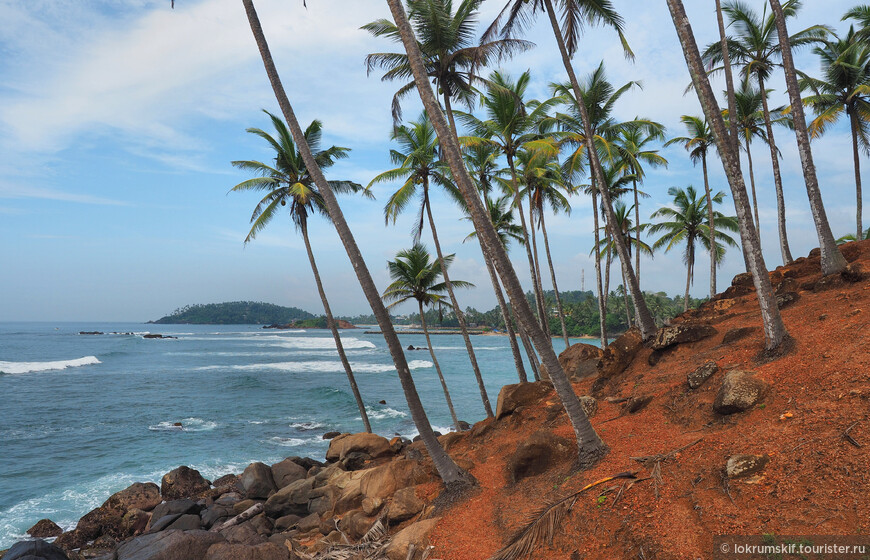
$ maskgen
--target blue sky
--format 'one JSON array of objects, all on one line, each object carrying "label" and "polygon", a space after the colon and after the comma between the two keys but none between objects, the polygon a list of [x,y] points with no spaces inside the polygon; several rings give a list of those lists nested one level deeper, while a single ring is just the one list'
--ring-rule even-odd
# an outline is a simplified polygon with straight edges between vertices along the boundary
[{"label": "blue sky", "polygon": [[[167,0],[6,0],[0,4],[0,311],[0,320],[83,321],[153,320],[185,304],[257,299],[321,311],[303,247],[288,221],[277,220],[250,245],[243,245],[256,195],[226,193],[246,176],[230,167],[230,160],[269,158],[264,142],[244,132],[249,126],[269,127],[261,109],[277,110],[239,0],[178,0],[172,11]],[[325,143],[353,148],[352,156],[334,167],[329,176],[365,183],[389,166],[390,99],[397,86],[366,75],[363,60],[367,53],[396,48],[359,30],[362,24],[390,13],[381,0],[313,0],[306,11],[297,0],[257,0],[257,6],[290,98],[301,121],[323,120]],[[642,80],[644,88],[626,95],[616,108],[616,118],[649,117],[666,124],[670,135],[683,135],[679,115],[701,113],[695,97],[682,95],[689,78],[664,1],[613,0],[627,22],[627,34],[638,60],[626,62],[612,33],[590,29],[574,62],[578,75],[588,73],[604,59],[612,83]],[[409,244],[412,215],[401,218],[396,226],[384,227],[382,206],[394,185],[376,187],[377,202],[343,198],[343,209],[380,288],[387,286],[386,261]],[[814,145],[823,193],[835,236],[854,230],[854,184],[848,131],[842,124]],[[547,218],[560,289],[579,289],[582,269],[591,289],[594,268],[590,258],[592,221],[588,198],[577,196],[572,215]],[[461,304],[490,309],[495,303],[477,246],[460,243],[470,229],[451,202],[437,197],[433,203],[445,250],[458,253],[452,275],[480,286],[461,295]],[[336,234],[319,219],[310,228],[326,288],[337,314],[369,312]],[[779,128],[791,245],[794,256],[805,255],[816,243],[792,134]],[[513,75],[532,69],[532,96],[545,96],[549,82],[566,78],[551,37],[542,21],[529,32],[537,48],[501,65]],[[653,196],[642,204],[642,218],[666,203],[668,187],[704,184],[681,147],[664,149],[669,168],[650,171],[644,189]],[[770,269],[781,264],[777,241],[775,201],[768,152],[760,143],[754,149],[765,254]],[[644,290],[680,293],[686,280],[680,253],[661,254],[643,263]],[[808,2],[791,30],[822,22],[844,30],[838,18],[855,2]],[[685,2],[700,44],[716,39],[713,2]],[[720,272],[721,288],[743,267],[739,253],[731,251]],[[710,164],[713,188],[728,190],[717,158]],[[691,293],[702,296],[709,283],[702,261]],[[808,52],[797,57],[803,70],[818,75],[818,63]],[[480,20],[489,22],[503,1],[487,0]],[[786,103],[781,78],[772,82],[774,104]],[[513,254],[520,277],[529,285],[523,254]],[[420,110],[416,98],[409,98],[404,111],[411,118]],[[760,10],[763,0],[748,2]]]}]

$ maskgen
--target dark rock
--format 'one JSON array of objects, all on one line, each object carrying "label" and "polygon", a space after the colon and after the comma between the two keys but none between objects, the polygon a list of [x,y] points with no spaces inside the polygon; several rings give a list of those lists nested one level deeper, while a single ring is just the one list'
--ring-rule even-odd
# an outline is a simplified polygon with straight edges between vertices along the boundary
[{"label": "dark rock", "polygon": [[122,519],[121,525],[122,527],[122,534],[130,536],[135,536],[141,534],[146,531],[148,524],[152,518],[152,514],[139,509],[134,508],[126,512]]},{"label": "dark rock", "polygon": [[308,457],[303,457],[294,456],[288,458],[295,462],[304,468],[309,471],[314,467],[322,467],[326,464]]},{"label": "dark rock", "polygon": [[59,536],[63,531],[59,526],[49,519],[42,519],[25,532],[33,538],[50,538]]},{"label": "dark rock", "polygon": [[704,339],[717,333],[716,329],[708,325],[700,324],[692,325],[678,325],[663,327],[657,331],[651,347],[655,350],[661,350],[679,344],[694,342]]},{"label": "dark rock", "polygon": [[337,431],[331,431],[324,434],[323,433],[322,439],[325,440],[329,440],[341,435],[341,432]]},{"label": "dark rock", "polygon": [[196,502],[189,499],[181,499],[177,500],[173,500],[162,503],[152,510],[152,519],[159,520],[166,515],[175,514],[199,513],[202,508],[203,507]]},{"label": "dark rock", "polygon": [[239,481],[238,475],[232,474],[229,474],[221,476],[212,483],[215,488],[220,488],[226,486],[235,486]]},{"label": "dark rock", "polygon": [[217,499],[214,502],[215,505],[225,506],[231,508],[232,508],[239,502],[243,501],[242,495],[236,492],[229,492],[222,495]]},{"label": "dark rock", "polygon": [[152,533],[162,531],[166,529],[173,523],[183,515],[180,513],[176,513],[174,514],[170,514],[157,518],[151,518],[155,520],[154,521],[147,532]]},{"label": "dark rock", "polygon": [[458,423],[458,427],[460,431],[467,431],[471,429],[471,424],[465,421],[460,420]]},{"label": "dark rock", "polygon": [[747,410],[756,404],[763,396],[768,388],[766,383],[750,373],[737,370],[732,370],[727,373],[714,401],[713,410],[719,414],[727,415]]},{"label": "dark rock", "polygon": [[[259,544],[254,546],[241,544],[219,543],[212,545],[208,550],[205,560],[288,560],[288,549],[281,544],[268,542]],[[295,554],[292,558],[295,560]]]},{"label": "dark rock", "polygon": [[278,489],[282,488],[299,479],[306,478],[307,474],[307,469],[299,464],[291,458],[287,458],[282,461],[271,466],[272,477]]},{"label": "dark rock", "polygon": [[548,431],[540,430],[526,440],[519,444],[513,455],[509,458],[507,466],[510,482],[515,483],[522,479],[540,474],[546,471],[560,458],[571,456],[571,446],[568,440],[556,436]]},{"label": "dark rock", "polygon": [[765,455],[737,454],[728,458],[726,465],[726,475],[732,479],[748,477],[762,471],[769,461],[769,456]]},{"label": "dark rock", "polygon": [[120,545],[116,551],[117,560],[204,560],[209,549],[213,544],[224,541],[224,537],[218,533],[203,531],[191,531],[187,532],[171,530],[136,537]]},{"label": "dark rock", "polygon": [[161,485],[161,493],[164,500],[172,500],[191,497],[195,496],[209,489],[212,484],[196,470],[185,466],[181,466],[162,476]]},{"label": "dark rock", "polygon": [[579,399],[581,406],[588,417],[593,417],[597,413],[598,405],[597,399],[591,396],[585,395],[587,396],[580,396]]},{"label": "dark rock", "polygon": [[597,373],[597,369],[598,363],[603,354],[603,349],[589,344],[577,343],[570,346],[559,355],[558,359],[566,375],[573,381],[579,380],[588,377]]},{"label": "dark rock", "polygon": [[742,327],[738,328],[733,328],[728,330],[723,337],[722,342],[723,345],[729,345],[743,339],[757,334],[761,334],[761,329],[758,327]]},{"label": "dark rock", "polygon": [[81,331],[77,334],[82,335],[102,335],[105,333],[98,331]]},{"label": "dark rock", "polygon": [[274,522],[264,514],[260,513],[252,518],[248,522],[260,535],[268,537],[274,531]]},{"label": "dark rock", "polygon": [[852,283],[860,282],[870,278],[870,272],[865,265],[859,262],[852,262],[846,266],[846,267],[841,273],[841,277],[846,281]]},{"label": "dark rock", "polygon": [[257,499],[267,499],[277,488],[273,478],[271,468],[263,463],[259,462],[255,462],[246,467],[240,478],[241,483],[248,498]]},{"label": "dark rock", "polygon": [[315,513],[312,513],[301,519],[297,522],[297,528],[303,533],[311,531],[315,529],[319,529],[321,521],[319,515]]},{"label": "dark rock", "polygon": [[386,400],[381,400],[380,399],[379,404],[384,405],[388,404],[387,403]]},{"label": "dark rock", "polygon": [[232,543],[236,543],[248,545],[257,545],[266,542],[266,538],[260,534],[250,521],[247,521],[231,527],[221,530],[220,534],[224,536],[227,542]]},{"label": "dark rock", "polygon": [[274,519],[290,514],[303,515],[307,515],[307,510],[309,495],[313,488],[314,483],[314,479],[310,478],[297,481],[280,490],[269,498],[264,505],[264,511],[266,515]]},{"label": "dark rock", "polygon": [[661,360],[664,357],[672,351],[672,347],[668,349],[660,350],[653,350],[648,357],[647,361],[650,366],[656,366]]},{"label": "dark rock", "polygon": [[809,253],[807,258],[811,259],[814,258],[819,258],[821,255],[821,251],[819,247],[812,249]]},{"label": "dark rock", "polygon": [[232,505],[233,514],[238,515],[242,513],[258,503],[263,500],[246,499],[239,501]]},{"label": "dark rock", "polygon": [[653,396],[649,395],[644,395],[640,396],[635,396],[630,398],[624,405],[625,411],[630,414],[634,414],[641,411],[648,406],[653,399]]},{"label": "dark rock", "polygon": [[635,356],[642,346],[643,340],[639,330],[635,328],[632,328],[608,345],[604,350],[601,358],[598,363],[597,367],[599,375],[602,379],[609,379],[622,373],[631,363]]},{"label": "dark rock", "polygon": [[832,274],[834,275],[825,276],[820,279],[813,285],[812,290],[817,293],[831,289],[841,287],[845,282],[845,281],[842,275]]},{"label": "dark rock", "polygon": [[142,338],[149,339],[177,339],[177,337],[173,336],[158,334],[145,334]]},{"label": "dark rock", "polygon": [[733,279],[731,285],[734,287],[752,287],[754,290],[754,281],[751,273],[746,272],[736,275]]},{"label": "dark rock", "polygon": [[201,517],[203,524],[206,528],[210,528],[216,524],[233,516],[234,512],[231,507],[214,505],[201,512]]},{"label": "dark rock", "polygon": [[63,550],[59,547],[41,540],[36,540],[32,541],[23,541],[15,544],[1,557],[6,560],[69,560],[69,558]]},{"label": "dark rock", "polygon": [[202,528],[201,520],[199,516],[195,514],[184,514],[174,521],[166,530],[176,529],[184,531],[188,531],[197,530]]},{"label": "dark rock", "polygon": [[101,507],[114,509],[125,512],[131,509],[135,508],[147,511],[153,510],[161,501],[160,491],[156,484],[152,483],[138,483],[138,482],[111,496]]},{"label": "dark rock", "polygon": [[797,302],[801,298],[800,294],[794,291],[787,291],[777,295],[776,296],[777,305],[779,309],[783,309],[792,305]]},{"label": "dark rock", "polygon": [[89,512],[80,519],[74,531],[60,535],[55,543],[69,550],[81,547],[87,542],[95,539],[102,535],[107,534],[117,539],[125,538],[131,535],[125,533],[125,525],[122,520],[127,512],[134,509],[149,511],[155,508],[161,501],[159,489],[155,483],[135,483],[127,488],[114,494],[99,507]]},{"label": "dark rock", "polygon": [[295,527],[297,523],[301,518],[300,516],[291,514],[281,517],[276,520],[274,525],[274,529],[279,532],[284,532],[290,529]]},{"label": "dark rock", "polygon": [[692,389],[696,389],[702,385],[713,375],[717,372],[719,368],[715,361],[707,361],[707,362],[687,375],[688,386]]},{"label": "dark rock", "polygon": [[361,470],[367,465],[365,464],[373,458],[366,453],[355,451],[347,454],[339,463],[344,470],[349,471]]},{"label": "dark rock", "polygon": [[324,514],[333,510],[335,502],[339,497],[341,493],[339,489],[331,485],[315,488],[309,493],[308,511],[312,513]]},{"label": "dark rock", "polygon": [[544,381],[504,385],[499,393],[496,410],[496,418],[499,419],[504,417],[511,413],[521,406],[527,406],[538,402],[550,393],[552,389],[552,385]]}]

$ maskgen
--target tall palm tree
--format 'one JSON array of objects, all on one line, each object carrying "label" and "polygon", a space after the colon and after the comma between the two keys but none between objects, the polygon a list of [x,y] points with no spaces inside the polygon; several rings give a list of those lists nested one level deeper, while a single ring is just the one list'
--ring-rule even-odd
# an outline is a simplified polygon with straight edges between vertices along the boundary
[{"label": "tall palm tree", "polygon": [[423,408],[400,342],[368,269],[332,190],[319,167],[307,142],[281,82],[252,0],[241,0],[269,80],[293,139],[299,149],[306,167],[323,199],[328,212],[356,273],[362,289],[383,333],[398,374],[412,418],[436,469],[447,487],[459,489],[476,483],[474,477],[455,463],[437,439]]},{"label": "tall palm tree", "polygon": [[856,188],[857,237],[863,232],[863,220],[862,187],[860,169],[860,151],[870,155],[870,78],[870,44],[858,38],[852,27],[844,37],[833,36],[813,50],[821,60],[823,78],[817,80],[805,75],[799,82],[802,91],[812,91],[811,95],[804,98],[804,104],[812,108],[817,117],[808,125],[811,138],[818,138],[844,115],[848,118],[852,139],[854,172]]},{"label": "tall palm tree", "polygon": [[[727,39],[729,60],[740,67],[745,84],[755,81],[762,96],[762,108],[772,163],[777,202],[778,227],[780,239],[780,247],[784,264],[790,264],[792,260],[786,229],[785,205],[779,159],[780,155],[775,142],[766,86],[776,68],[780,66],[781,52],[773,14],[768,14],[766,7],[760,16],[743,0],[735,0],[724,4],[723,9],[735,34]],[[815,25],[794,34],[789,39],[793,48],[812,45],[829,31],[825,26]],[[722,71],[723,53],[720,42],[707,46],[704,57],[708,64],[716,66],[714,72]],[[801,0],[788,0],[784,6],[786,17],[795,17],[801,5]]]},{"label": "tall palm tree", "polygon": [[[540,11],[546,12],[576,99],[583,99],[582,91],[571,61],[579,46],[579,41],[584,25],[601,23],[615,30],[620,38],[627,56],[633,56],[623,35],[623,18],[614,10],[610,0],[561,0],[559,4],[564,25],[560,26],[552,0],[509,0],[499,17],[491,26],[484,38],[495,32],[502,17],[507,13],[507,20],[502,31],[503,36],[509,36],[515,28],[519,28],[531,20],[531,16]],[[592,172],[601,196],[611,234],[616,241],[622,267],[628,282],[636,312],[638,326],[644,339],[649,339],[654,335],[656,327],[639,287],[635,273],[624,244],[613,229],[614,211],[612,202],[604,186],[604,171],[590,135],[586,140]],[[585,128],[591,130],[591,121],[585,103],[579,103],[580,116]]]},{"label": "tall palm tree", "polygon": [[781,47],[782,65],[793,115],[792,121],[802,164],[806,188],[820,247],[822,272],[826,275],[838,273],[846,267],[847,263],[835,242],[826,214],[817,178],[797,76],[791,49],[785,14],[778,0],[769,0],[774,14]]},{"label": "tall palm tree", "polygon": [[767,352],[778,351],[788,335],[776,302],[756,231],[752,223],[751,207],[739,163],[739,152],[727,129],[705,69],[704,63],[683,4],[682,0],[666,0],[676,30],[696,93],[713,131],[720,156],[733,196],[745,258],[752,275],[761,312]]},{"label": "tall palm tree", "polygon": [[[512,39],[498,39],[477,44],[475,40],[478,9],[484,0],[461,0],[454,11],[452,0],[407,0],[409,16],[416,34],[419,49],[423,55],[428,75],[443,97],[444,107],[454,131],[456,130],[451,101],[458,100],[470,105],[474,95],[473,82],[477,79],[475,73],[481,68],[511,55],[531,48],[533,44],[527,41]],[[401,100],[416,89],[407,54],[403,53],[373,53],[366,56],[366,65],[369,73],[378,68],[385,70],[383,81],[408,80],[394,96],[392,106],[393,117],[396,124],[401,120]],[[386,19],[379,19],[361,27],[377,37],[385,37],[401,44],[401,38],[394,23]]]},{"label": "tall palm tree", "polygon": [[[714,242],[710,244],[709,226],[705,223],[708,213],[706,198],[699,196],[694,187],[690,186],[685,189],[673,187],[668,190],[668,194],[672,197],[675,208],[663,207],[652,214],[651,219],[662,218],[666,221],[650,225],[649,230],[651,234],[664,233],[653,245],[654,250],[662,248],[667,252],[682,243],[687,243],[682,257],[687,266],[687,278],[684,302],[684,311],[688,310],[690,288],[693,278],[696,242],[700,241],[702,245],[707,251],[717,253],[716,262],[720,262],[725,250],[722,243],[737,247],[737,243],[722,230],[738,231],[737,218],[727,217],[714,210],[719,228],[716,232]],[[725,194],[721,191],[712,196],[713,204],[720,204],[724,198]]]},{"label": "tall palm tree", "polygon": [[[715,217],[708,173],[707,156],[711,149],[716,147],[716,141],[707,119],[695,116],[683,115],[681,120],[686,127],[688,132],[687,136],[673,138],[665,143],[665,147],[677,143],[682,144],[689,153],[690,158],[694,164],[701,162],[703,174],[705,192],[707,200],[708,218],[708,243],[712,246],[716,234]],[[711,299],[717,292],[717,252],[711,252],[710,277],[710,295]]]},{"label": "tall palm tree", "polygon": [[454,310],[478,386],[486,414],[489,418],[494,415],[467,328],[467,323],[450,282],[431,208],[429,188],[431,184],[440,186],[449,192],[455,188],[449,175],[449,169],[440,161],[438,153],[438,138],[432,125],[424,112],[418,120],[407,125],[394,128],[391,138],[399,144],[401,151],[391,150],[391,159],[398,167],[380,174],[373,179],[367,188],[384,181],[404,180],[403,184],[390,198],[385,207],[386,222],[395,221],[399,213],[420,193],[420,207],[417,221],[415,221],[414,242],[418,243],[423,227],[424,219],[427,218],[451,304]]},{"label": "tall palm tree", "polygon": [[421,100],[437,132],[443,152],[443,156],[450,168],[459,190],[468,207],[484,253],[492,260],[508,294],[518,322],[529,335],[549,374],[556,392],[572,425],[578,446],[578,468],[585,469],[598,462],[607,452],[607,447],[593,428],[556,355],[548,335],[536,322],[530,304],[526,299],[521,285],[504,247],[501,243],[465,166],[458,141],[443,114],[427,77],[425,65],[412,29],[400,0],[386,0],[399,30]]},{"label": "tall palm tree", "polygon": [[[347,357],[321,281],[308,234],[308,217],[315,212],[330,218],[322,196],[318,190],[292,137],[284,122],[276,116],[266,111],[274,126],[277,138],[258,128],[250,128],[246,131],[265,140],[275,152],[274,162],[270,164],[249,160],[232,162],[233,167],[256,174],[257,177],[241,182],[230,190],[235,192],[258,191],[266,193],[256,207],[251,218],[252,227],[244,242],[251,242],[269,222],[289,204],[290,217],[303,238],[316,285],[324,308],[327,324],[332,333],[340,360],[345,371],[367,433],[372,431],[363,400]],[[321,150],[322,123],[314,120],[304,132],[304,136],[315,160],[322,169],[331,167],[337,159],[346,158],[350,149],[334,146]],[[329,185],[335,193],[363,191],[360,185],[347,181],[330,181]]]},{"label": "tall palm tree", "polygon": [[[443,296],[448,288],[448,283],[442,280],[444,270],[441,265],[441,261],[448,266],[453,262],[454,255],[448,255],[436,262],[432,262],[429,253],[423,245],[418,242],[411,249],[400,251],[396,256],[396,260],[388,262],[389,273],[393,282],[387,287],[382,296],[384,301],[391,302],[388,309],[412,299],[416,300],[424,333],[432,360],[440,381],[456,431],[462,431],[451,397],[432,344],[425,318],[425,306],[452,306]],[[473,287],[471,283],[455,280],[451,283],[455,287]]]}]

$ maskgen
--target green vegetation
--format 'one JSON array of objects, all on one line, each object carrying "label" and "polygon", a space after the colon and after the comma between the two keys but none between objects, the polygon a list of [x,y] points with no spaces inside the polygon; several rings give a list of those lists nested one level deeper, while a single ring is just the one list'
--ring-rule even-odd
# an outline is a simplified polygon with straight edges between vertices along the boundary
[{"label": "green vegetation", "polygon": [[260,302],[241,301],[212,304],[202,304],[190,305],[177,309],[172,313],[152,323],[159,324],[263,324],[288,323],[298,320],[314,319],[316,317],[309,312],[293,307],[286,307]]}]

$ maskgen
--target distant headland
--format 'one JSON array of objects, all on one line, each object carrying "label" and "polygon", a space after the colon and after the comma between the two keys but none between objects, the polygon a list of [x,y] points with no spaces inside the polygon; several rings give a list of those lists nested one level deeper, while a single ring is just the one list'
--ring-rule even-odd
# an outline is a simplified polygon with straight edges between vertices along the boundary
[{"label": "distant headland", "polygon": [[[215,324],[220,325],[237,324],[284,325],[293,324],[299,328],[317,328],[316,322],[322,318],[306,311],[295,307],[286,307],[262,302],[241,301],[235,302],[190,305],[177,309],[170,314],[155,321],[149,321],[150,324]],[[322,326],[326,326],[324,318]]]}]

